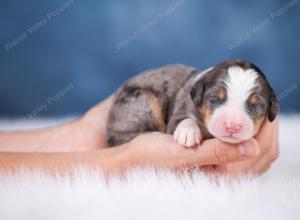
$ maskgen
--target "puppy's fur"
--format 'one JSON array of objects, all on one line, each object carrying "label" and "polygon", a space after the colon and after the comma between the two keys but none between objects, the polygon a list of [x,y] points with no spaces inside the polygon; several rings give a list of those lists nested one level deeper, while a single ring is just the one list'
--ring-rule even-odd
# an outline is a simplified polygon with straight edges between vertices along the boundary
[{"label": "puppy's fur", "polygon": [[190,147],[200,143],[204,139],[215,137],[225,142],[236,143],[244,141],[254,136],[259,130],[265,120],[273,121],[278,111],[278,103],[274,93],[265,76],[258,67],[246,61],[234,60],[224,62],[216,66],[203,71],[183,65],[172,65],[144,72],[127,81],[116,93],[112,107],[110,111],[107,129],[107,139],[110,146],[119,145],[129,141],[140,134],[151,131],[158,131],[173,134],[179,144]]}]

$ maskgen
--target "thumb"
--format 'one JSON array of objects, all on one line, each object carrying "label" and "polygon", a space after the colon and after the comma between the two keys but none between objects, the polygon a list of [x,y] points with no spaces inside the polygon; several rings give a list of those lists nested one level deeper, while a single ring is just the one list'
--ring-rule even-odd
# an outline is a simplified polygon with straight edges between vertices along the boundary
[{"label": "thumb", "polygon": [[245,142],[238,144],[231,144],[225,143],[215,138],[204,141],[202,145],[198,146],[196,150],[195,157],[199,165],[218,165],[230,163],[240,161],[246,160],[254,157],[259,154],[259,149],[257,141],[255,139],[251,139]]}]

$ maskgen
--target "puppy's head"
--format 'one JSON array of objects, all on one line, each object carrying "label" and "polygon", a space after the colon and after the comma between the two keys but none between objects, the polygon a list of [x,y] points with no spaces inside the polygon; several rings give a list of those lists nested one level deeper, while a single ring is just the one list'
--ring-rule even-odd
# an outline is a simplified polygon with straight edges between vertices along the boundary
[{"label": "puppy's head", "polygon": [[231,143],[238,143],[249,139],[255,135],[259,130],[262,124],[266,120],[273,121],[277,115],[279,107],[273,90],[267,80],[265,76],[258,67],[251,63],[244,61],[234,60],[236,61],[227,61],[205,71],[196,78],[191,90],[191,97],[198,109],[208,132],[213,136],[223,141]]}]

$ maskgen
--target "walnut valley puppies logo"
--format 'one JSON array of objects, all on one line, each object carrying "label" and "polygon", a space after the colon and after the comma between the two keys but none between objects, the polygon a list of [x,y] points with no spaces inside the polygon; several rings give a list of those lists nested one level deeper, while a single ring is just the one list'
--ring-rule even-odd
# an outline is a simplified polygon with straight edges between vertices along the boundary
[{"label": "walnut valley puppies logo", "polygon": [[54,95],[50,97],[47,98],[45,102],[36,107],[29,113],[24,116],[23,119],[31,119],[35,117],[41,113],[46,111],[50,105],[51,105],[63,98],[68,92],[74,88],[74,86],[73,84],[69,84],[69,85],[59,91]]},{"label": "walnut valley puppies logo", "polygon": [[23,41],[28,38],[33,34],[38,31],[42,28],[47,25],[50,20],[60,15],[68,8],[74,3],[74,0],[69,0],[67,1],[54,10],[47,13],[46,16],[33,24],[27,27],[25,31],[24,31],[16,37],[14,38],[5,45],[4,44],[4,48],[8,51],[10,50]]},{"label": "walnut valley puppies logo", "polygon": [[[295,83],[291,85],[279,94],[276,98],[278,102],[279,103],[292,92],[298,88],[298,84]],[[264,111],[260,108],[258,109],[259,113],[261,113]]]},{"label": "walnut valley puppies logo", "polygon": [[143,25],[141,26],[134,32],[130,35],[124,40],[120,42],[115,45],[115,48],[119,50],[123,48],[133,41],[140,37],[143,33],[144,34],[158,24],[160,21],[173,13],[187,1],[185,0],[178,0],[162,12],[158,13],[153,19],[147,22]]},{"label": "walnut valley puppies logo", "polygon": [[280,101],[283,99],[296,89],[298,88],[298,84],[295,83],[293,84],[282,92],[277,96],[277,100]]},{"label": "walnut valley puppies logo", "polygon": [[270,13],[269,16],[255,25],[253,26],[245,33],[238,39],[230,44],[228,47],[229,50],[232,50],[238,47],[244,42],[249,39],[256,34],[268,26],[275,20],[284,15],[292,8],[296,6],[298,4],[299,0],[292,0],[282,6],[281,8],[276,11]]}]

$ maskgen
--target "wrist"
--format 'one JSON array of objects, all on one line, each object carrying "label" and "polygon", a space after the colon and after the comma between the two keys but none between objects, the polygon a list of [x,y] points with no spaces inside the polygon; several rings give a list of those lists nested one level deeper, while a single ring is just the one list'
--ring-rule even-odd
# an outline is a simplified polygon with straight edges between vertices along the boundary
[{"label": "wrist", "polygon": [[105,125],[98,120],[96,122],[92,120],[88,117],[84,116],[73,122],[68,125],[71,132],[72,139],[71,143],[73,147],[74,150],[91,150],[102,149],[107,148]]},{"label": "wrist", "polygon": [[[92,108],[79,119],[75,123],[75,137],[80,146],[76,146],[80,149],[88,150],[95,149],[102,149],[108,147],[106,139],[106,127],[110,103],[111,105],[112,98],[108,98],[108,99],[97,105]],[[88,149],[85,147],[89,147]],[[84,144],[84,146],[81,145]]]},{"label": "wrist", "polygon": [[129,169],[135,166],[135,162],[133,159],[132,154],[130,148],[128,144],[124,144],[116,147],[99,150],[93,152],[93,150],[91,153],[91,157],[96,159],[97,160],[97,164],[100,165],[101,169],[105,175],[118,174],[122,174],[126,172]]}]

